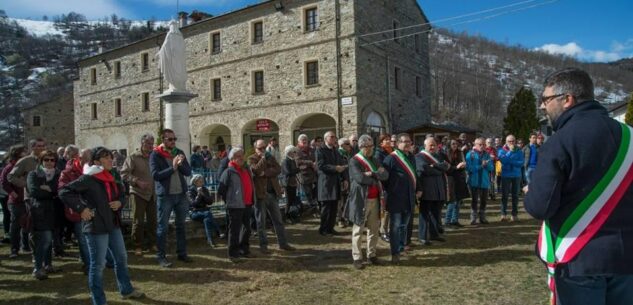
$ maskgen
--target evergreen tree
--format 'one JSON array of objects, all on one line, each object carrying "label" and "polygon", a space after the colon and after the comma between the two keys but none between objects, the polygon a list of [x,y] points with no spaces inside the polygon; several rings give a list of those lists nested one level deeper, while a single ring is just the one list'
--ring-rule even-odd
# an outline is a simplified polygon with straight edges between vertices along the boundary
[{"label": "evergreen tree", "polygon": [[625,123],[631,126],[633,126],[633,93],[631,93],[630,101],[629,102],[627,107],[627,111],[625,115]]},{"label": "evergreen tree", "polygon": [[513,134],[518,139],[522,139],[526,142],[529,137],[530,133],[539,127],[538,117],[537,119],[536,99],[530,88],[522,87],[515,95],[507,107],[507,113],[504,119],[504,128],[505,134]]}]

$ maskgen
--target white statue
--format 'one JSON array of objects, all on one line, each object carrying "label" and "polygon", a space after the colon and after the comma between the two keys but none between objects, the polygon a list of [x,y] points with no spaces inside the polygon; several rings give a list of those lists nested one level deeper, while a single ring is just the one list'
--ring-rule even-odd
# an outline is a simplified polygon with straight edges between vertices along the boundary
[{"label": "white statue", "polygon": [[186,86],[187,76],[185,58],[185,44],[183,36],[179,30],[178,22],[172,20],[170,23],[170,28],[160,49],[156,56],[160,59],[158,62],[160,71],[162,71],[165,79],[169,85],[167,92],[186,92]]}]

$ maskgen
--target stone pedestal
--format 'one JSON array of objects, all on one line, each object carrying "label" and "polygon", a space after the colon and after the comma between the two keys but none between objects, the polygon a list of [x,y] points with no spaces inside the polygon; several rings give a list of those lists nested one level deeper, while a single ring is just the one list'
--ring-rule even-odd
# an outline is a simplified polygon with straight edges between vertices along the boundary
[{"label": "stone pedestal", "polygon": [[188,92],[166,91],[166,92],[158,96],[161,100],[165,102],[165,115],[164,128],[173,130],[177,138],[176,146],[185,152],[188,159],[190,157],[191,149],[189,113],[189,106],[188,102],[199,95]]}]

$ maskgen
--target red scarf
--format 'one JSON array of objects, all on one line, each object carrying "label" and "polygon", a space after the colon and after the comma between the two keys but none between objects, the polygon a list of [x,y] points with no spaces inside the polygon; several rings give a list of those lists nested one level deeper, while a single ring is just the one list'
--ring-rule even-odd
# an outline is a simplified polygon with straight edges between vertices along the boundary
[{"label": "red scarf", "polygon": [[105,186],[108,197],[108,201],[111,202],[117,200],[118,200],[118,188],[113,175],[108,171],[107,170],[103,170],[103,171],[93,175],[92,176],[103,182],[104,186]]},{"label": "red scarf", "polygon": [[251,206],[253,203],[253,186],[251,183],[251,178],[248,171],[233,161],[229,161],[229,167],[235,168],[240,176],[242,187],[243,199],[245,206]]},{"label": "red scarf", "polygon": [[171,151],[172,152],[165,150],[165,149],[164,145],[160,145],[154,148],[155,153],[156,152],[166,159],[172,159],[176,156],[177,152],[177,148],[174,147]]},{"label": "red scarf", "polygon": [[79,173],[82,173],[83,171],[83,167],[81,164],[81,160],[80,158],[76,158],[71,160],[72,164],[72,166],[73,170]]}]

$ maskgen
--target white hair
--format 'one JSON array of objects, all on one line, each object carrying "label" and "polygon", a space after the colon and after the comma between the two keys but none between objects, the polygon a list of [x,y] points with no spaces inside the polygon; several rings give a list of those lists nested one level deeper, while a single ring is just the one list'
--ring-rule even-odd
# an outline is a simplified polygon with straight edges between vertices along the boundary
[{"label": "white hair", "polygon": [[240,146],[234,146],[230,151],[228,155],[228,159],[231,160],[233,159],[233,157],[236,153],[243,152],[244,152],[243,148]]}]

